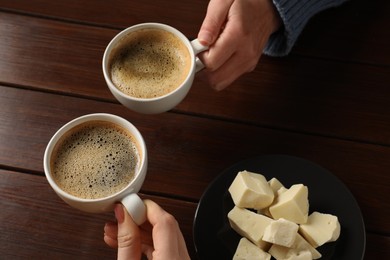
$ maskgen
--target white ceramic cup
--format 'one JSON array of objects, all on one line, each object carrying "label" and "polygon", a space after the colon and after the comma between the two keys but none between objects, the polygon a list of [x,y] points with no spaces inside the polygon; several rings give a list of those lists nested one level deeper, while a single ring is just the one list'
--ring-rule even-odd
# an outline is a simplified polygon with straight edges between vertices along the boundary
[{"label": "white ceramic cup", "polygon": [[[114,209],[114,205],[119,202],[123,204],[135,222],[139,225],[145,221],[146,217],[146,209],[144,204],[140,197],[137,194],[143,184],[147,170],[147,150],[142,136],[135,126],[123,118],[110,114],[99,113],[95,114],[91,114],[79,117],[69,122],[63,126],[56,132],[47,145],[44,156],[44,169],[46,177],[49,183],[58,196],[63,199],[66,203],[75,208],[86,212],[95,213],[100,213],[110,211]],[[127,130],[133,136],[136,141],[140,160],[133,180],[123,189],[116,193],[106,197],[95,199],[85,199],[74,196],[66,192],[59,187],[53,179],[51,171],[51,155],[56,144],[64,134],[77,125],[93,120],[107,121],[118,125]]]},{"label": "white ceramic cup", "polygon": [[[108,45],[104,53],[102,67],[105,80],[110,90],[114,96],[121,104],[134,111],[145,114],[155,114],[165,112],[173,108],[177,105],[184,99],[191,87],[194,79],[195,73],[204,68],[202,63],[197,56],[199,53],[208,49],[208,47],[201,44],[197,39],[190,41],[178,30],[170,26],[159,23],[145,23],[132,26],[122,31],[114,37]],[[189,52],[191,57],[191,64],[189,72],[183,83],[170,93],[154,98],[138,98],[130,96],[124,93],[117,88],[112,81],[110,75],[110,63],[113,55],[113,51],[117,47],[119,42],[127,35],[138,30],[147,29],[149,28],[162,29],[172,33],[182,40]]]}]

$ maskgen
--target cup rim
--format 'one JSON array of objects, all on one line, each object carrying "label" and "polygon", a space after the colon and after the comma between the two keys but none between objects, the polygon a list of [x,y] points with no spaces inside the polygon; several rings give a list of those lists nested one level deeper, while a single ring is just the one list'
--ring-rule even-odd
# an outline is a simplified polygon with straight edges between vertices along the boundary
[{"label": "cup rim", "polygon": [[[195,65],[195,54],[189,39],[179,30],[167,24],[151,22],[141,23],[128,27],[117,34],[114,37],[109,43],[106,48],[103,55],[103,60],[102,64],[103,74],[106,81],[111,91],[113,91],[117,94],[131,100],[143,102],[143,103],[150,102],[158,101],[166,98],[169,96],[173,95],[185,86],[185,84],[191,77],[194,71]],[[125,36],[130,32],[141,29],[150,29],[156,28],[164,30],[173,33],[182,40],[190,54],[191,61],[191,65],[188,73],[184,81],[177,87],[172,91],[165,94],[161,96],[150,98],[141,98],[132,96],[125,93],[119,90],[112,81],[109,72],[109,54],[112,50],[115,44],[121,40]]]},{"label": "cup rim", "polygon": [[[128,187],[134,184],[141,176],[142,169],[146,168],[147,158],[147,152],[144,140],[138,129],[129,121],[119,116],[106,113],[94,113],[81,116],[74,119],[61,126],[51,138],[46,147],[44,155],[44,172],[47,180],[56,193],[58,193],[65,198],[73,201],[84,202],[100,202],[109,200],[117,197],[122,194],[132,193],[128,191]],[[134,177],[124,188],[117,192],[108,196],[94,199],[77,197],[65,191],[61,188],[58,185],[53,179],[50,168],[51,154],[55,146],[62,136],[65,133],[76,126],[89,121],[94,121],[96,120],[110,122],[119,125],[127,130],[129,130],[136,140],[138,145],[136,149],[140,149],[140,161],[138,169]],[[114,119],[116,120],[109,120]]]}]

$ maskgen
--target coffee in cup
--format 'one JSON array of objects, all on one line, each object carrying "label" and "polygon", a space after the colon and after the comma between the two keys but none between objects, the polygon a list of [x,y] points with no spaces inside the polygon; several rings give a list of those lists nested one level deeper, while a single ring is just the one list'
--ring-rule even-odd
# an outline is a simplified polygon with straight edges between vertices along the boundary
[{"label": "coffee in cup", "polygon": [[111,61],[110,70],[111,79],[114,84],[119,90],[127,95],[137,98],[154,98],[163,96],[173,91],[183,83],[187,77],[189,73],[191,65],[191,57],[187,47],[176,35],[171,32],[157,28],[147,28],[138,30],[126,35],[126,37],[122,38],[115,50]]},{"label": "coffee in cup", "polygon": [[139,157],[137,145],[134,137],[125,129],[111,122],[99,121],[89,121],[82,124],[78,125],[66,132],[56,144],[52,153],[50,166],[53,179],[62,190],[74,196],[85,199],[94,199],[106,197],[116,193],[125,188],[133,179],[137,170],[139,162]]},{"label": "coffee in cup", "polygon": [[203,46],[197,39],[190,41],[178,30],[170,26],[159,23],[144,23],[132,26],[122,31],[115,36],[108,45],[103,56],[102,68],[104,77],[110,91],[119,102],[128,108],[139,113],[150,114],[162,113],[173,108],[182,101],[187,94],[192,85],[196,73],[204,67],[197,55],[201,52],[207,50],[208,46]]},{"label": "coffee in cup", "polygon": [[126,120],[120,117],[111,114],[97,113],[79,117],[62,126],[53,136],[47,145],[44,156],[44,169],[47,180],[55,192],[69,205],[80,210],[92,213],[100,213],[109,211],[114,209],[115,203],[121,202],[137,224],[142,224],[146,217],[146,209],[141,199],[137,194],[143,184],[147,170],[147,152],[145,143],[142,136],[136,127]]}]

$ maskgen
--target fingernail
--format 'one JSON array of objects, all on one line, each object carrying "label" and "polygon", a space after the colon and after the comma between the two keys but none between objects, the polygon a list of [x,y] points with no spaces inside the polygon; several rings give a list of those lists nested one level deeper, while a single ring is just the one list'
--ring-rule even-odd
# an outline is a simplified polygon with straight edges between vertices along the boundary
[{"label": "fingernail", "polygon": [[211,44],[213,40],[212,34],[207,31],[203,31],[199,34],[198,38],[199,42],[204,45],[208,46],[211,45]]},{"label": "fingernail", "polygon": [[122,223],[124,220],[124,213],[123,209],[124,210],[121,204],[116,204],[114,211],[115,212],[115,216],[117,220],[118,223]]}]

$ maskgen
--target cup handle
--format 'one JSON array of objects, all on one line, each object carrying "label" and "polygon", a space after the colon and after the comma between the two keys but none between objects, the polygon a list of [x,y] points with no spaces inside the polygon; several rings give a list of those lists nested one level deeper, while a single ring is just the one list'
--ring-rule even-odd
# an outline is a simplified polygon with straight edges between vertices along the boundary
[{"label": "cup handle", "polygon": [[135,193],[132,193],[123,198],[121,202],[136,224],[139,225],[143,224],[146,220],[146,207],[141,198]]},{"label": "cup handle", "polygon": [[[191,41],[191,44],[195,54],[195,56],[202,52],[206,50],[208,50],[208,46],[202,45],[199,41],[198,39],[195,39]],[[197,72],[201,70],[205,67],[204,65],[198,57],[196,57],[195,64],[196,65],[195,72]]]}]

